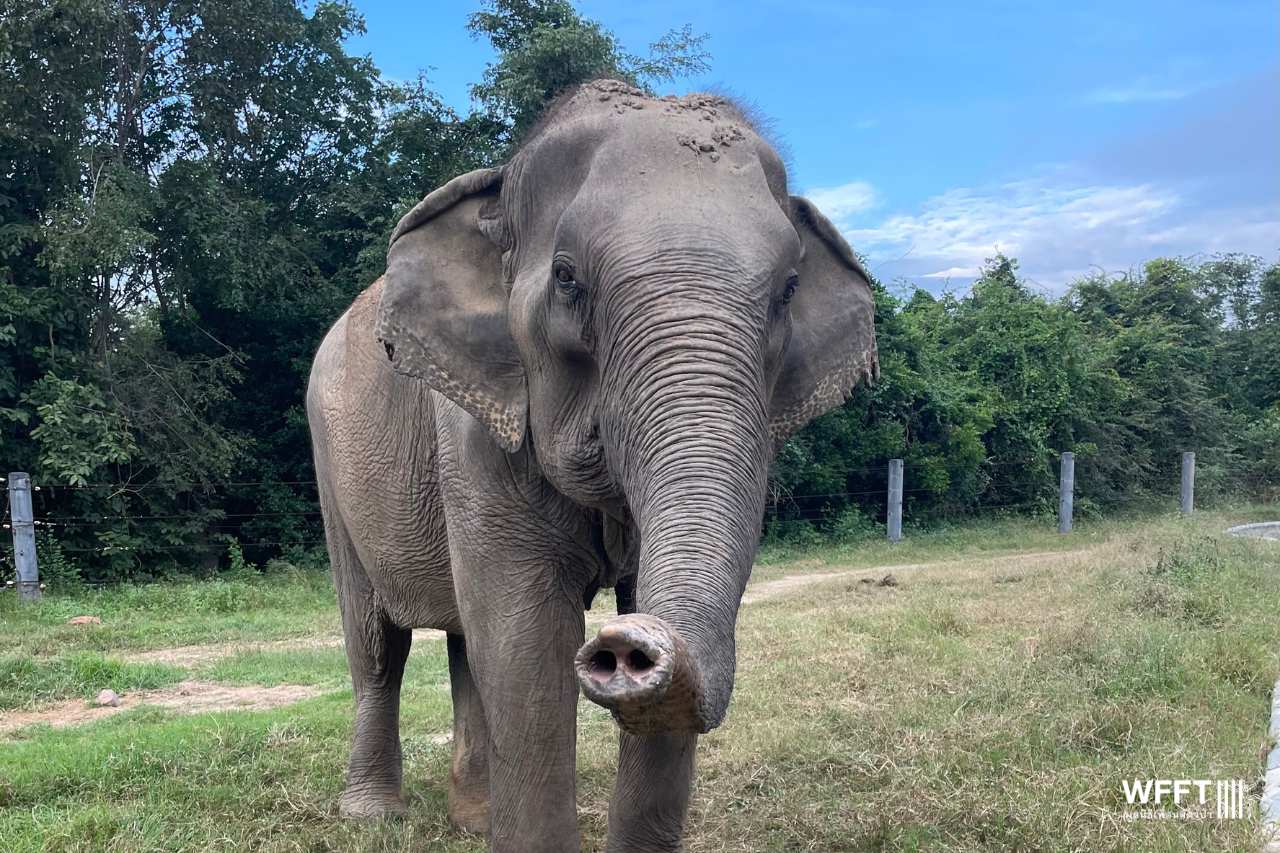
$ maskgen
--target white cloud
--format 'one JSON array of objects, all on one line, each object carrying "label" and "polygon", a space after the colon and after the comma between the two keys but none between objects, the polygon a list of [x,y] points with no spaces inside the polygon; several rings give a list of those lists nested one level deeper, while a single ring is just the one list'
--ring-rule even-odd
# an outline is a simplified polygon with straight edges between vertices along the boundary
[{"label": "white cloud", "polygon": [[979,277],[980,271],[980,267],[951,267],[946,269],[924,274],[919,277],[929,279],[973,278]]},{"label": "white cloud", "polygon": [[[979,187],[953,189],[925,200],[916,212],[897,213],[876,221],[868,214],[875,206],[855,203],[858,198],[876,198],[875,190],[862,184],[849,184],[830,190],[814,190],[808,195],[832,217],[855,249],[867,257],[873,270],[883,278],[960,279],[975,278],[984,261],[999,252],[1019,259],[1023,273],[1033,281],[1057,291],[1089,269],[1121,270],[1157,256],[1236,251],[1273,256],[1280,247],[1280,205],[1234,209],[1202,204],[1191,188],[1158,183],[1108,184],[1073,179],[1065,169],[1046,176]],[[836,203],[826,206],[819,199],[830,199]],[[864,188],[856,193],[847,188],[855,186]]]},{"label": "white cloud", "polygon": [[852,217],[878,207],[880,202],[878,194],[870,184],[862,181],[854,181],[832,188],[821,188],[809,190],[805,195],[814,204],[829,218],[838,224],[849,221]]},{"label": "white cloud", "polygon": [[1083,247],[1109,242],[1125,231],[1141,231],[1179,203],[1177,195],[1148,185],[1125,187],[1094,186],[1062,187],[1040,180],[1025,180],[984,188],[951,190],[926,201],[919,213],[895,215],[873,227],[847,228],[846,235],[859,250],[878,257],[908,254],[920,261],[973,269],[998,251],[1031,262],[1036,251],[1068,242]]}]

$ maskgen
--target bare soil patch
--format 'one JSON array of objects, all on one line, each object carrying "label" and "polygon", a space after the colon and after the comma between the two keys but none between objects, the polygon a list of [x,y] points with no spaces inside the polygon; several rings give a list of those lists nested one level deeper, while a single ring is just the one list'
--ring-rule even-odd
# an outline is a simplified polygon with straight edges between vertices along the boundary
[{"label": "bare soil patch", "polygon": [[322,692],[319,688],[300,685],[284,685],[273,687],[225,685],[211,682],[188,680],[168,688],[128,693],[121,696],[119,704],[114,706],[98,706],[77,699],[34,710],[10,713],[0,716],[0,735],[34,724],[45,724],[58,728],[96,721],[135,707],[146,705],[170,708],[190,714],[218,711],[247,711],[266,710],[317,696]]}]

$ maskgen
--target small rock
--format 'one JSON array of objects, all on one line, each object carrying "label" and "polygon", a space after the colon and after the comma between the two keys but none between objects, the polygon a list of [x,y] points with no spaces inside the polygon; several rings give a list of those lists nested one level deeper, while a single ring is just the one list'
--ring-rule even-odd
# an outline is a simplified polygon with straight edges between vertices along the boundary
[{"label": "small rock", "polygon": [[96,700],[96,704],[104,707],[119,707],[122,701],[120,696],[114,691],[110,689],[104,689],[98,693]]},{"label": "small rock", "polygon": [[67,625],[94,625],[103,624],[100,617],[89,615],[76,616],[68,620]]},{"label": "small rock", "polygon": [[877,585],[883,587],[898,587],[898,582],[895,576],[891,574],[887,574],[879,581]]}]

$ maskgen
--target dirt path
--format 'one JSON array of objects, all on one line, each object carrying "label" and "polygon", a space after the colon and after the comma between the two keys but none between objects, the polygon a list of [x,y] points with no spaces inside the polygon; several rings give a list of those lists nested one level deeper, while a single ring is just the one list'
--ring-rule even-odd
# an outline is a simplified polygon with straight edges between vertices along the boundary
[{"label": "dirt path", "polygon": [[[155,705],[193,714],[211,711],[270,709],[320,695],[321,689],[300,685],[283,685],[275,687],[235,686],[189,679],[171,688],[134,692],[122,697],[118,707],[99,707],[77,699],[30,711],[0,713],[0,735],[40,722],[59,728],[91,722],[140,705]],[[871,577],[981,563],[997,566],[1031,562],[1033,569],[1084,558],[1096,551],[1098,547],[1063,551],[1031,552],[916,563],[844,568],[825,572],[803,572],[749,585],[741,604],[751,605],[831,580],[860,575]],[[342,647],[342,635],[323,635],[254,643],[234,642],[191,645],[118,655],[124,660],[192,668],[229,656],[249,652]],[[415,642],[439,641],[445,637],[444,631],[418,629],[413,632]],[[606,621],[610,614],[589,612],[586,622],[590,627]],[[879,582],[892,585],[887,577]]]},{"label": "dirt path", "polygon": [[[1093,549],[1018,553],[992,557],[980,556],[954,560],[844,568],[825,572],[803,572],[749,585],[741,602],[746,605],[777,597],[807,586],[861,573],[875,574],[923,570],[984,562],[999,565],[1030,560],[1058,562],[1065,558],[1073,559],[1092,553]],[[333,634],[257,642],[233,642],[198,644],[139,652],[126,652],[114,656],[133,663],[155,663],[183,667],[195,667],[234,655],[250,652],[342,647],[344,642],[341,634]],[[431,629],[415,629],[412,635],[415,643],[444,640],[445,632]],[[588,612],[586,620],[588,625],[598,625],[610,618],[610,613]]]},{"label": "dirt path", "polygon": [[1227,534],[1240,537],[1255,538],[1280,542],[1280,522],[1262,522],[1234,526],[1226,530]]},{"label": "dirt path", "polygon": [[1028,552],[996,556],[967,557],[962,559],[905,564],[893,564],[856,568],[848,568],[827,572],[813,572],[788,575],[778,579],[749,585],[742,598],[742,604],[747,605],[782,596],[790,592],[812,585],[861,574],[874,575],[952,567],[977,563],[986,563],[995,566],[1034,561],[1037,568],[1085,557],[1093,553],[1095,548],[1077,550]]},{"label": "dirt path", "polygon": [[[113,656],[132,663],[153,663],[184,667],[194,667],[234,655],[250,652],[329,648],[342,647],[344,643],[343,636],[339,634],[302,637],[260,642],[234,642],[198,644],[140,652],[127,652]],[[444,632],[427,629],[418,629],[413,631],[414,642],[420,642],[444,639]]]}]

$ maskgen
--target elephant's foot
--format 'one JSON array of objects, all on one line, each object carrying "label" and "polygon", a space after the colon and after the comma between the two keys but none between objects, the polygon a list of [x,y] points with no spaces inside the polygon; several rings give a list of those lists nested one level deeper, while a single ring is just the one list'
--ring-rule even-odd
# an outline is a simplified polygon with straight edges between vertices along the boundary
[{"label": "elephant's foot", "polygon": [[450,822],[461,831],[483,835],[487,835],[489,828],[489,811],[488,790],[481,793],[462,791],[456,786],[451,786],[448,797],[448,814]]},{"label": "elephant's foot", "polygon": [[339,801],[339,814],[341,818],[355,820],[403,817],[408,809],[398,791],[387,790],[355,789],[348,788],[342,795]]}]

